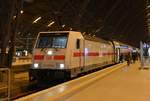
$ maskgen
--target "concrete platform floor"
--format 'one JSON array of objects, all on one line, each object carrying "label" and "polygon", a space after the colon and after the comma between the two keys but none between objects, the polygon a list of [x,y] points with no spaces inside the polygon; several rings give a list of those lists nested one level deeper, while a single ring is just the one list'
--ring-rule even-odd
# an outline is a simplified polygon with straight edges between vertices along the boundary
[{"label": "concrete platform floor", "polygon": [[140,64],[138,61],[137,63],[133,64],[132,63],[129,67],[125,66],[125,67],[118,70],[101,79],[97,81],[91,85],[89,85],[83,89],[69,97],[64,101],[150,101],[150,69],[143,69],[139,70]]}]

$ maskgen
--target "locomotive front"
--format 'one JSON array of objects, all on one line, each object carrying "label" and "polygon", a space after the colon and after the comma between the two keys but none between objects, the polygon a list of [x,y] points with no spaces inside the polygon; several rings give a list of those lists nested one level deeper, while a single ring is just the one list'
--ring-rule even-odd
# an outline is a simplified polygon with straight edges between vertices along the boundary
[{"label": "locomotive front", "polygon": [[33,62],[32,66],[30,70],[30,79],[32,80],[36,79],[37,80],[41,80],[39,81],[46,79],[53,77],[52,76],[56,77],[60,75],[64,72],[60,72],[60,70],[66,69],[65,62],[65,56],[67,44],[67,42],[69,34],[65,32],[59,33],[52,32],[50,33],[46,32],[41,33],[43,32],[39,33],[38,37],[36,41],[36,43],[34,47],[33,54]]}]

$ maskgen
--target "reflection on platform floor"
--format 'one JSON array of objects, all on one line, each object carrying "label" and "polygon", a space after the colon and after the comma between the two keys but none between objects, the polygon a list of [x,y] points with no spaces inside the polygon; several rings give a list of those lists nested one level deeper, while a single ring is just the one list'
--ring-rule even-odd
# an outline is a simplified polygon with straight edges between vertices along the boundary
[{"label": "reflection on platform floor", "polygon": [[82,77],[75,80],[71,81],[65,83],[48,89],[19,99],[15,101],[18,101],[66,101],[114,101],[150,101],[150,92],[149,94],[150,88],[150,69],[138,69],[140,68],[140,64],[141,63],[137,62],[134,64],[129,65],[131,66],[127,66],[125,62],[121,65],[113,66],[112,69],[109,68],[106,70],[91,74],[87,76]]},{"label": "reflection on platform floor", "polygon": [[79,92],[77,91],[80,91],[85,88],[86,88],[87,85],[91,85],[92,84],[96,81],[103,78],[109,74],[121,68],[127,64],[125,63],[120,63],[122,64],[115,65],[108,68],[106,68],[102,70],[92,73],[76,79],[64,83],[53,87],[30,95],[19,99],[15,101],[41,101],[41,100],[44,101],[62,100],[66,100],[69,96],[73,96],[71,95]]},{"label": "reflection on platform floor", "polygon": [[150,101],[150,71],[149,69],[145,70],[141,69],[142,70],[139,70],[140,64],[138,63],[134,64],[133,64],[128,67],[126,66],[123,68],[115,72],[96,82],[82,90],[70,97],[65,100],[68,101],[80,101],[84,100],[89,101],[126,101]]}]

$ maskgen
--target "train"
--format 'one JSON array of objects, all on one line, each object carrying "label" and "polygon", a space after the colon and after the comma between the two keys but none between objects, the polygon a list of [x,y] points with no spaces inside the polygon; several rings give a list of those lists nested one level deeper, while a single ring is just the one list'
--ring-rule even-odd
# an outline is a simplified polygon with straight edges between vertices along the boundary
[{"label": "train", "polygon": [[119,63],[119,59],[121,54],[126,54],[132,51],[132,46],[127,45],[116,41],[110,41],[95,37],[90,36],[88,35],[84,35],[80,32],[72,31],[52,31],[48,32],[39,32],[39,33],[36,40],[33,51],[33,57],[32,61],[33,61],[32,65],[29,71],[30,79],[31,81],[35,80],[40,81],[46,81],[54,79],[61,79],[77,77],[80,74],[103,67],[104,66],[110,65],[112,64]]}]

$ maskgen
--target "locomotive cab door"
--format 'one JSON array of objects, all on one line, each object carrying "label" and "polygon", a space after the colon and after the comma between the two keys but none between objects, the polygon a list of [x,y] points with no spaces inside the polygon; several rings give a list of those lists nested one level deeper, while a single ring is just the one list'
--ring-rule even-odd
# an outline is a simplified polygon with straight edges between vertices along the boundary
[{"label": "locomotive cab door", "polygon": [[84,49],[83,51],[84,47],[84,44],[83,46],[84,40],[82,39],[78,38],[74,39],[71,40],[74,40],[75,44],[71,46],[75,49],[69,51],[74,54],[72,55],[74,56],[68,58],[70,58],[70,65],[72,70],[71,73],[71,77],[74,77],[81,73],[83,71],[84,63]]},{"label": "locomotive cab door", "polygon": [[82,39],[77,39],[76,44],[76,49],[80,50],[79,51],[79,58],[78,56],[79,63],[79,67],[82,71],[83,70],[84,64],[84,40]]},{"label": "locomotive cab door", "polygon": [[115,63],[119,63],[120,57],[120,48],[116,48],[115,51],[116,57],[115,61],[117,62]]}]

